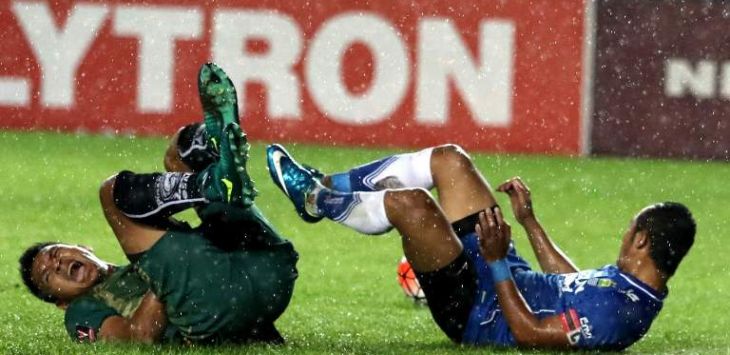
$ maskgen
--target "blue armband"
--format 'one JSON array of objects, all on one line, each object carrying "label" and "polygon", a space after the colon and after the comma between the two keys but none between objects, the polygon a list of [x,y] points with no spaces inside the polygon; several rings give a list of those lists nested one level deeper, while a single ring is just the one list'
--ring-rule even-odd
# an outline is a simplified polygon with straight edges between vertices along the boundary
[{"label": "blue armband", "polygon": [[495,284],[499,282],[507,280],[512,279],[512,275],[508,265],[505,258],[492,262],[488,263],[488,266],[491,272],[492,277]]}]

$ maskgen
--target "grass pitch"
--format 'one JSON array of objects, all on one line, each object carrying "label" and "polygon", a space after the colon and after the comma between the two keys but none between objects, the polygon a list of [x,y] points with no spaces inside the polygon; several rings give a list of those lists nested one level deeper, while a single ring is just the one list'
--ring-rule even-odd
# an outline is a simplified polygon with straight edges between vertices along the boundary
[{"label": "grass pitch", "polygon": [[[163,171],[162,157],[167,141],[159,138],[130,138],[33,133],[0,132],[0,309],[0,352],[10,354],[137,354],[160,353],[221,354],[260,353],[479,353],[509,350],[464,348],[451,344],[431,320],[427,308],[412,304],[401,292],[395,281],[396,265],[401,255],[399,237],[394,233],[378,237],[361,236],[334,223],[305,224],[299,220],[290,204],[269,180],[265,167],[263,144],[253,144],[249,168],[261,193],[256,202],[283,234],[291,238],[300,253],[300,275],[290,307],[277,324],[289,343],[280,347],[262,346],[182,349],[178,347],[104,344],[82,345],[71,343],[62,326],[63,312],[30,296],[22,285],[17,270],[17,259],[26,246],[37,241],[65,241],[93,246],[100,257],[111,262],[125,263],[124,257],[105,222],[98,203],[97,188],[103,179],[124,168],[140,172]],[[492,185],[519,174],[532,188],[536,212],[551,236],[581,268],[593,268],[616,261],[621,235],[635,212],[649,203],[666,200],[686,202],[699,222],[696,243],[671,283],[664,309],[645,338],[628,350],[632,353],[687,353],[710,354],[730,352],[730,303],[726,298],[730,290],[727,237],[730,218],[730,192],[726,187],[730,166],[723,163],[611,159],[597,159],[473,154],[474,160]],[[390,154],[395,151],[289,145],[290,151],[301,160],[328,171],[337,171]],[[522,230],[514,227],[514,237],[521,254],[535,262]],[[505,196],[497,196],[503,206],[509,205]]]}]

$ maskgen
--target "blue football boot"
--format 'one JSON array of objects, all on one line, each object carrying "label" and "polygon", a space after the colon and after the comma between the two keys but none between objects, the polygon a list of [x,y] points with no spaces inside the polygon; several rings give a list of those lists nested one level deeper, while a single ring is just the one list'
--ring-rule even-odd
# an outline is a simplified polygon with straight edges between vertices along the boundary
[{"label": "blue football boot", "polygon": [[293,159],[283,146],[276,144],[267,147],[267,163],[269,172],[273,181],[284,193],[292,202],[299,216],[306,222],[313,223],[320,221],[323,217],[315,214],[307,210],[306,206],[308,194],[318,187],[319,183],[310,171],[302,166]]}]

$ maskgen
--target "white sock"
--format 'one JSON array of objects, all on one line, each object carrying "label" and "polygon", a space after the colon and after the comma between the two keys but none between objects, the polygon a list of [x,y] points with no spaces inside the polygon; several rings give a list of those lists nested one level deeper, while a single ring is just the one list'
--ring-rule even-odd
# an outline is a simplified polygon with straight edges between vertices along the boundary
[{"label": "white sock", "polygon": [[331,174],[331,185],[334,190],[344,192],[382,190],[388,188],[419,187],[431,190],[433,186],[433,180],[431,170],[431,157],[433,148],[428,148],[417,152],[395,155],[362,165],[343,173]]},{"label": "white sock", "polygon": [[433,148],[428,148],[417,152],[395,155],[393,162],[386,167],[382,172],[375,174],[372,178],[376,185],[380,182],[389,177],[396,177],[403,185],[403,187],[420,187],[429,190],[434,186],[431,169],[431,159]]},{"label": "white sock", "polygon": [[373,235],[382,234],[392,229],[392,225],[387,217],[384,204],[385,191],[344,193],[328,189],[322,189],[317,193],[316,202],[317,213],[328,218],[351,228],[361,233]]}]

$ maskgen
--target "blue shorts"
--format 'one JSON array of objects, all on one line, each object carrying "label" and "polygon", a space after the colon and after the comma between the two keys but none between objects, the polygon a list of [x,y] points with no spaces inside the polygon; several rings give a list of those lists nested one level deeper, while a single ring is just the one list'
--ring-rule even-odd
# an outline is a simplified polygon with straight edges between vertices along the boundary
[{"label": "blue shorts", "polygon": [[[489,269],[479,250],[477,236],[473,229],[478,215],[474,214],[454,223],[453,228],[459,237],[464,247],[462,254],[444,268],[432,272],[422,273],[417,272],[416,275],[423,290],[433,317],[435,321],[446,335],[455,342],[461,343],[465,342],[470,319],[474,316],[476,301],[488,294],[494,298],[494,307],[499,306],[496,302],[496,294]],[[511,243],[508,251],[507,260],[513,273],[531,269],[528,263],[517,254],[515,249]]]},{"label": "blue shorts", "polygon": [[[492,276],[486,261],[481,255],[476,234],[473,233],[462,238],[465,253],[474,270],[476,284],[469,316],[466,322],[462,336],[461,343],[476,345],[480,345],[483,339],[489,339],[489,344],[508,346],[514,345],[514,340],[503,316],[502,316]],[[509,268],[513,275],[531,270],[530,265],[519,255],[511,242],[506,257]]]}]

